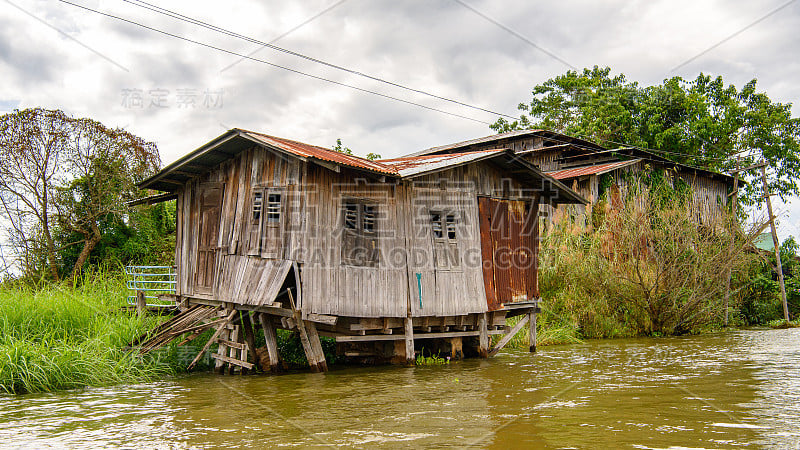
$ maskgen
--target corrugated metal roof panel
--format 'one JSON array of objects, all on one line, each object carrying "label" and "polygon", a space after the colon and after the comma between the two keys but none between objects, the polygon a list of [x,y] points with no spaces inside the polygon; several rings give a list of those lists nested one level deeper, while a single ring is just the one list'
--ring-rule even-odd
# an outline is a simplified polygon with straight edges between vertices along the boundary
[{"label": "corrugated metal roof panel", "polygon": [[352,167],[393,175],[399,175],[395,170],[380,163],[356,156],[338,152],[333,150],[300,142],[268,135],[252,131],[238,129],[240,131],[253,139],[281,149],[296,155],[308,158],[316,159]]},{"label": "corrugated metal roof panel", "polygon": [[610,163],[587,166],[583,166],[548,172],[545,174],[549,175],[558,180],[573,178],[589,175],[597,175],[605,173],[624,167],[632,165],[641,161],[641,159],[634,159],[636,160],[621,161]]},{"label": "corrugated metal roof panel", "polygon": [[379,160],[380,164],[390,167],[394,170],[402,177],[410,177],[467,163],[490,157],[507,151],[503,149],[490,150],[450,154],[395,158],[396,159]]}]

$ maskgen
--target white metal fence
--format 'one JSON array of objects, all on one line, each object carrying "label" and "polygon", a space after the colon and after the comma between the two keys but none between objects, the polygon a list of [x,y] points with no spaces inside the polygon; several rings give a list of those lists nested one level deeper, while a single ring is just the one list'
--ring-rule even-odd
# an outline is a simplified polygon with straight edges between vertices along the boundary
[{"label": "white metal fence", "polygon": [[172,308],[177,308],[176,302],[159,300],[159,294],[175,294],[176,282],[176,268],[173,266],[126,266],[125,271],[127,278],[127,288],[131,292],[127,299],[127,303],[131,305],[136,305],[136,299],[137,291],[142,291],[145,295],[147,307]]}]

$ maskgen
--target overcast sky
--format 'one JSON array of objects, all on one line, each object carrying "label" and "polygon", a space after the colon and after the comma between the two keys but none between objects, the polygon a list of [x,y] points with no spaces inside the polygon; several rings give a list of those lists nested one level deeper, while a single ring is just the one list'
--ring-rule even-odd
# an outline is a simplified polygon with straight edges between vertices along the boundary
[{"label": "overcast sky", "polygon": [[[462,0],[394,1],[385,0],[231,1],[225,2],[165,0],[157,5],[260,41],[274,41],[275,45],[390,81],[504,114],[517,115],[516,105],[529,100],[532,87],[571,68],[606,66],[644,84],[655,84],[674,74],[693,79],[700,71],[719,76],[739,87],[753,78],[773,100],[797,104],[800,97],[800,2],[780,0],[750,1],[567,1],[551,2]],[[91,117],[111,126],[119,126],[158,144],[165,165],[234,126],[331,148],[338,137],[357,154],[377,153],[390,158],[433,146],[493,134],[487,124],[498,116],[400,89],[340,71],[165,16],[121,0],[73,0],[78,4],[234,52],[297,70],[474,119],[456,117],[311,78],[154,32],[54,0],[0,0],[0,112],[31,107],[59,108],[75,116]],[[781,236],[800,235],[800,200],[779,206]]]}]

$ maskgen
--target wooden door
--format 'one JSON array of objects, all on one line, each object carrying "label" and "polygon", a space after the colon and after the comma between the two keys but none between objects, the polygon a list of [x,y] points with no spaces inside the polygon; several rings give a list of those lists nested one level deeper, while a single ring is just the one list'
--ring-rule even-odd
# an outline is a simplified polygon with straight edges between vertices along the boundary
[{"label": "wooden door", "polygon": [[221,183],[202,183],[199,189],[199,213],[197,265],[195,273],[195,291],[200,294],[212,294],[213,292],[216,269],[216,263],[218,250],[219,230],[223,192],[223,187]]},{"label": "wooden door", "polygon": [[526,301],[538,297],[538,202],[529,205],[522,201],[507,200],[479,197],[481,248],[483,275],[488,307],[490,311],[502,308],[504,303]]}]

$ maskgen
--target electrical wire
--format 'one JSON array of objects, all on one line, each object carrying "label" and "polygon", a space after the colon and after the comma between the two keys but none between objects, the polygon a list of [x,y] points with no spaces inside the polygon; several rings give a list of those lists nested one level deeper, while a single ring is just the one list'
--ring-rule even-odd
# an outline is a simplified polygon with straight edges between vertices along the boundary
[{"label": "electrical wire", "polygon": [[405,90],[481,111],[513,119],[513,116],[445,97],[422,90],[406,86],[399,83],[387,80],[339,65],[322,60],[244,35],[214,25],[141,0],[121,0],[127,3],[142,8],[185,22],[189,23],[220,33],[256,44],[322,65]]},{"label": "electrical wire", "polygon": [[[266,47],[339,70],[413,92],[474,109],[508,118],[516,119],[516,117],[469,104],[390,81],[318,59],[237,33],[149,3],[142,0],[122,0],[132,5],[156,12],[160,14]],[[266,61],[159,29],[126,18],[101,11],[65,0],[58,0],[63,3],[101,15],[134,25],[168,36],[218,51],[240,57],[321,81],[330,83],[377,96],[475,122],[491,125],[492,123],[414,102],[397,97],[326,78]],[[660,154],[678,156],[703,162],[714,161],[731,161],[725,157],[714,157],[643,147],[588,135],[576,134],[584,138],[593,139],[625,147],[638,149]],[[547,137],[552,141],[571,145],[577,148],[594,151],[598,149],[553,137]],[[747,149],[736,153],[731,156],[751,150]]]},{"label": "electrical wire", "polygon": [[128,19],[65,0],[59,0],[60,2],[101,15],[128,23],[134,25],[168,36],[215,50],[278,68],[304,76],[326,82],[382,97],[388,99],[419,107],[441,113],[488,125],[492,123],[478,119],[447,111],[389,95],[337,81],[280,65],[232,51],[219,47],[162,30]]}]

